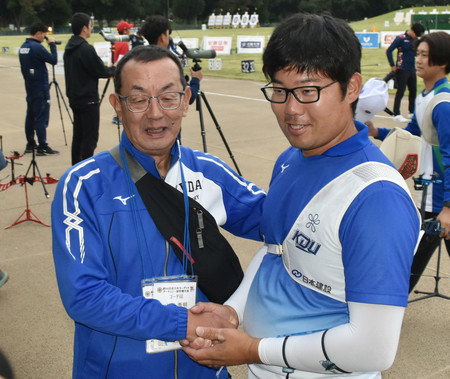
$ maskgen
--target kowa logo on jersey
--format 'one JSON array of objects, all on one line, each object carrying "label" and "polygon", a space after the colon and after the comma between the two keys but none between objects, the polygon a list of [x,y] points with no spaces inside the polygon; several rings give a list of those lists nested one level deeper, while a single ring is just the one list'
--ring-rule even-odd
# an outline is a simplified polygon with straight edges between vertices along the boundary
[{"label": "kowa logo on jersey", "polygon": [[321,246],[322,245],[315,241],[299,230],[296,230],[292,238],[295,244],[296,248],[297,248],[307,253],[311,254],[316,255],[321,247]]}]

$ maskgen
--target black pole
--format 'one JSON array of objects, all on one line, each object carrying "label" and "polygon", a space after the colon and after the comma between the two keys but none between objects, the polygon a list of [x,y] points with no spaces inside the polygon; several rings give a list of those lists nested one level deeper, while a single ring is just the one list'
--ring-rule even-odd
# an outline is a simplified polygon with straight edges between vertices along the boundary
[{"label": "black pole", "polygon": [[201,101],[202,99],[200,95],[199,97],[200,92],[199,91],[196,100],[196,109],[199,113],[200,124],[201,134],[203,146],[203,150],[206,154],[207,150],[206,139],[206,134],[204,126],[204,120]]},{"label": "black pole", "polygon": [[49,194],[46,189],[46,187],[35,159],[35,154],[36,148],[32,148],[32,159],[28,168],[25,175],[25,180],[27,180],[30,169],[33,168],[33,174],[32,181],[28,183],[33,184],[34,182],[34,178],[36,175],[36,170],[39,176],[44,192],[46,198],[50,198]]},{"label": "black pole", "polygon": [[[110,82],[110,78],[108,78],[103,91],[99,102],[99,106],[100,106],[106,93],[108,87]],[[114,65],[115,51],[115,42],[110,42],[111,44],[111,56],[112,62]]]},{"label": "black pole", "polygon": [[54,84],[56,93],[57,100],[62,127],[65,143],[66,147],[67,146],[67,142],[65,129],[64,122],[62,114],[61,105],[61,98],[62,100],[70,120],[73,126],[73,119],[68,108],[67,103],[66,103],[63,95],[55,76],[55,69],[53,64],[52,66],[52,70],[53,78],[51,83],[50,84],[50,88],[52,84]]},{"label": "black pole", "polygon": [[[436,273],[434,277],[435,281],[435,287],[433,292],[427,292],[416,290],[415,289],[414,293],[419,294],[423,294],[424,296],[408,301],[410,303],[426,299],[433,297],[438,297],[450,300],[450,297],[442,294],[439,291],[439,282],[442,277],[440,275],[440,265],[442,249],[442,243],[443,239],[441,236],[440,239],[438,249]],[[422,220],[422,224],[421,229],[425,230],[425,234],[427,231],[425,217],[425,208],[428,186],[437,180],[434,174],[430,180],[431,181],[424,182],[420,176],[418,180],[414,182],[420,183],[424,186],[421,188],[415,184],[415,189],[422,189],[423,191],[421,203],[421,207],[420,212]],[[440,225],[439,230],[437,233],[440,233]]]},{"label": "black pole", "polygon": [[[239,175],[243,176],[242,175],[238,166],[235,160],[232,152],[227,142],[220,126],[209,104],[205,94],[204,92],[199,90],[197,97],[197,98],[201,97],[206,106],[209,113],[216,127],[228,152],[230,157],[232,160]],[[206,140],[204,143],[205,153],[206,151]],[[200,107],[199,113],[201,116],[201,105]],[[201,117],[201,125],[202,123],[202,115]],[[201,132],[204,132],[203,128]]]}]

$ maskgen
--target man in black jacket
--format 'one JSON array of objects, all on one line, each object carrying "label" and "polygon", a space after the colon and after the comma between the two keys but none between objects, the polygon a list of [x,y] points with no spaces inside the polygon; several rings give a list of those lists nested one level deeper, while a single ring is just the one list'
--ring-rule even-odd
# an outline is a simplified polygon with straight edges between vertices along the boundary
[{"label": "man in black jacket", "polygon": [[71,22],[73,35],[68,42],[65,49],[64,60],[66,91],[74,116],[73,136],[72,145],[72,165],[92,156],[97,145],[99,134],[100,108],[98,89],[98,79],[111,77],[114,75],[115,67],[106,67],[104,63],[97,54],[94,48],[87,41],[91,34],[92,28],[90,17],[87,14],[79,12],[74,14]]},{"label": "man in black jacket", "polygon": [[[30,37],[24,42],[19,50],[19,58],[21,67],[21,71],[25,82],[26,93],[27,109],[25,124],[25,132],[27,141],[25,153],[30,153],[33,149],[37,149],[36,155],[45,155],[58,154],[58,152],[49,147],[46,138],[46,129],[49,123],[50,101],[50,88],[46,63],[54,65],[58,62],[57,51],[54,38],[50,36],[46,36],[48,29],[43,23],[38,22],[31,25],[30,30]],[[46,39],[50,48],[51,53],[41,44]],[[35,135],[36,135],[39,145],[36,144]]]}]

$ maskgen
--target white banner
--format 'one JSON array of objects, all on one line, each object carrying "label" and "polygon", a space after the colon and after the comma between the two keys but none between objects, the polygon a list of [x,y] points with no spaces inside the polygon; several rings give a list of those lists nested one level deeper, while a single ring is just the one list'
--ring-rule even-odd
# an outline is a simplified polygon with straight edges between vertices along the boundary
[{"label": "white banner", "polygon": [[202,43],[202,49],[206,50],[213,49],[215,50],[217,55],[230,55],[231,53],[232,41],[232,37],[204,37]]},{"label": "white banner", "polygon": [[237,36],[237,54],[244,53],[255,53],[262,54],[264,49],[265,40],[265,36]]},{"label": "white banner", "polygon": [[389,47],[396,37],[405,32],[399,31],[382,31],[381,34],[380,46],[383,47]]}]

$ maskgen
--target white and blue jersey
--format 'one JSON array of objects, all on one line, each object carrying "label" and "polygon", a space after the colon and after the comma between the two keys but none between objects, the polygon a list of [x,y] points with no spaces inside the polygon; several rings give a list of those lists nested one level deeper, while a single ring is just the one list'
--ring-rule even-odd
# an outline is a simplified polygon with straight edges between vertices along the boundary
[{"label": "white and blue jersey", "polygon": [[[323,211],[310,216],[307,226],[310,249],[297,250],[296,254],[304,254],[310,266],[320,265],[323,281],[315,284],[319,290],[313,290],[293,280],[286,269],[281,255],[266,254],[252,283],[245,308],[243,321],[246,332],[255,337],[277,337],[287,335],[305,334],[328,329],[349,322],[347,302],[356,302],[399,306],[403,307],[407,305],[410,269],[417,240],[420,224],[416,209],[408,192],[395,183],[382,180],[371,184],[361,191],[346,210],[336,235],[327,238],[335,238],[342,247],[341,256],[342,270],[336,271],[321,253],[327,251],[327,239],[315,241],[315,230],[327,222],[327,217],[335,217],[336,209],[341,207],[339,196],[329,196]],[[264,206],[261,231],[267,244],[283,244],[297,219],[314,196],[329,183],[342,174],[354,167],[372,161],[392,166],[387,159],[368,138],[368,130],[363,124],[356,122],[358,133],[320,155],[307,158],[303,157],[301,150],[291,147],[284,152],[276,162],[268,194]],[[335,298],[328,293],[326,283],[328,279],[344,288],[343,300]]]},{"label": "white and blue jersey", "polygon": [[[430,184],[427,190],[427,197],[424,211],[436,213],[440,213],[443,207],[443,201],[450,201],[450,102],[442,102],[435,106],[432,113],[432,123],[436,128],[441,146],[432,146],[422,138],[422,150],[420,168],[420,173],[424,179],[429,179],[435,174],[441,182]],[[421,127],[424,121],[423,118],[428,104],[435,95],[442,92],[450,93],[450,85],[445,77],[444,78],[436,82],[432,90],[427,93],[423,90],[416,98],[414,115],[411,121],[405,129],[414,135],[421,136]],[[378,139],[383,140],[391,129],[378,128],[379,134]],[[419,194],[419,207],[421,204],[421,197],[422,191]]]},{"label": "white and blue jersey", "polygon": [[[53,251],[56,273],[61,297],[66,310],[75,323],[73,378],[80,378],[207,378],[216,379],[217,370],[196,364],[182,351],[177,352],[178,360],[173,352],[146,354],[145,340],[154,338],[172,342],[186,337],[187,309],[173,305],[163,306],[159,301],[142,297],[141,280],[154,277],[184,274],[182,264],[168,245],[150,216],[136,188],[109,152],[102,152],[72,167],[60,178],[52,206]],[[188,194],[209,210],[219,225],[236,235],[260,240],[259,228],[265,192],[238,175],[218,158],[181,146],[181,157]],[[122,145],[151,174],[160,177],[153,159],[135,149],[123,133]],[[171,185],[181,189],[179,146],[173,145],[171,166],[165,180]],[[205,295],[198,289],[197,301],[208,301]],[[227,378],[227,371],[223,369],[218,378]]]}]

